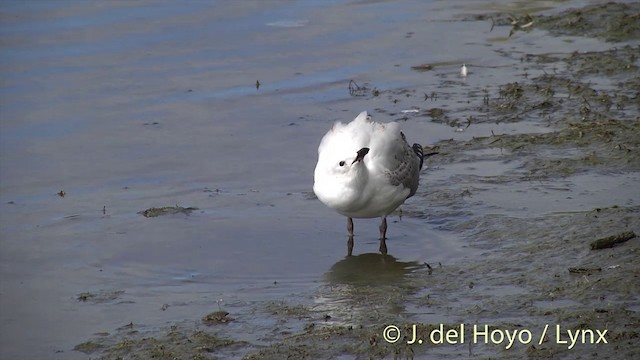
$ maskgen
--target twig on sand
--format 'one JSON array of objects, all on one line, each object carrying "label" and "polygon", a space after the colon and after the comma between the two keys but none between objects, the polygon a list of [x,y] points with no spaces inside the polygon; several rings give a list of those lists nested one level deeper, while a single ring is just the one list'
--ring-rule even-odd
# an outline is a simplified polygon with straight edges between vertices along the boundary
[{"label": "twig on sand", "polygon": [[618,244],[625,242],[637,236],[633,231],[627,231],[618,234],[602,238],[592,242],[590,245],[591,250],[597,250],[601,249],[610,248]]},{"label": "twig on sand", "polygon": [[367,90],[367,86],[359,86],[354,80],[350,80],[348,87],[350,96],[365,96]]},{"label": "twig on sand", "polygon": [[601,271],[602,269],[598,267],[596,268],[589,268],[575,267],[571,267],[567,269],[570,273],[583,274],[590,274],[592,273]]}]

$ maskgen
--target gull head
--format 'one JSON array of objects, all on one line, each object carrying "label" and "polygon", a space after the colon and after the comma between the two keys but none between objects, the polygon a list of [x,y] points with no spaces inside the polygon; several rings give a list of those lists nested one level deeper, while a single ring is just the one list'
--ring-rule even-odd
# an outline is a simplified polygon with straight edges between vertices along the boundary
[{"label": "gull head", "polygon": [[362,189],[367,181],[368,174],[365,162],[369,151],[368,147],[355,147],[353,141],[345,141],[344,134],[333,128],[323,139],[319,149],[319,156],[314,175],[314,192],[322,203],[342,213],[348,212],[352,206],[356,205]]}]

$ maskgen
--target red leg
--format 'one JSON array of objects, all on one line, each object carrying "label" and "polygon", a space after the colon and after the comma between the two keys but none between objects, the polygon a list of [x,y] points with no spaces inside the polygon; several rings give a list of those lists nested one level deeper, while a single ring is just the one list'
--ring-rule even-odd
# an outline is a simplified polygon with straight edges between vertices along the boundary
[{"label": "red leg", "polygon": [[387,253],[386,239],[386,235],[387,225],[386,216],[382,218],[382,222],[379,228],[380,232],[380,244],[379,251],[384,255],[388,254]]}]

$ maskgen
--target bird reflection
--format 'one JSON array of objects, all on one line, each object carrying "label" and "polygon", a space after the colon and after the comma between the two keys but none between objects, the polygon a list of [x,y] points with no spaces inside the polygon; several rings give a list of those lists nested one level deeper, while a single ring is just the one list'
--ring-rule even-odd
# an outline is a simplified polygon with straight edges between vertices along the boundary
[{"label": "bird reflection", "polygon": [[319,293],[315,300],[318,309],[331,315],[336,323],[350,324],[371,322],[378,323],[389,317],[406,312],[404,298],[416,291],[416,287],[412,285],[411,274],[419,269],[427,266],[414,261],[403,262],[390,255],[385,255],[374,253],[367,253],[355,256],[347,256],[333,265],[323,278],[327,285],[320,289]]},{"label": "bird reflection", "polygon": [[416,261],[404,262],[398,261],[394,256],[374,253],[367,253],[355,256],[348,256],[334,264],[324,276],[329,284],[372,285],[397,284],[404,281],[406,275],[422,266]]}]

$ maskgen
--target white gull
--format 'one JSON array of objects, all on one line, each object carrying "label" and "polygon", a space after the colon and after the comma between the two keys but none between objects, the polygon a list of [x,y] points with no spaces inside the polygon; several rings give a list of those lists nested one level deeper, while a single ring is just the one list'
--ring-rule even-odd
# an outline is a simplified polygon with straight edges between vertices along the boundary
[{"label": "white gull", "polygon": [[314,174],[314,191],[320,201],[348,218],[348,255],[352,255],[353,243],[353,218],[366,218],[381,217],[380,234],[380,253],[387,254],[386,235],[387,226],[386,217],[417,192],[419,181],[419,173],[423,163],[423,147],[419,144],[409,145],[397,122],[379,123],[371,120],[366,111],[362,111],[354,120],[347,124],[338,121],[322,139],[318,149],[318,161]]}]

